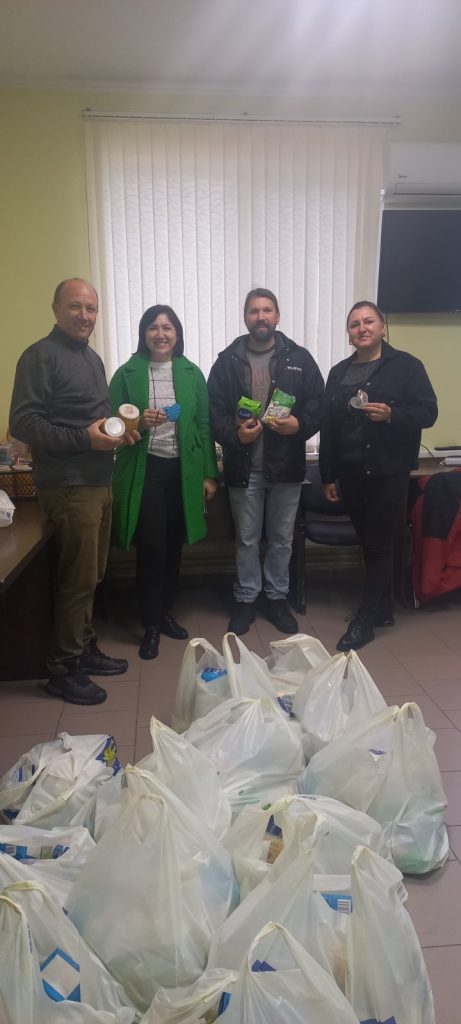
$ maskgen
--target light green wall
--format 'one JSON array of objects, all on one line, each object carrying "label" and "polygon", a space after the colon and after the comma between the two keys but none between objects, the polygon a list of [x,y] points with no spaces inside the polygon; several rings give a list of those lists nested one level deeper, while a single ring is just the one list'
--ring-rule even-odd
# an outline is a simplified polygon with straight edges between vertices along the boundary
[{"label": "light green wall", "polygon": [[[89,107],[98,110],[137,111],[141,110],[170,113],[228,113],[281,116],[360,116],[385,117],[399,112],[403,124],[389,130],[389,140],[461,142],[461,112],[459,104],[408,102],[404,105],[360,97],[345,99],[245,97],[220,95],[174,94],[143,95],[56,90],[0,89],[0,136],[3,142],[0,166],[0,279],[2,283],[2,372],[0,376],[0,438],[5,434],[15,364],[23,348],[47,332],[53,322],[50,304],[55,284],[66,276],[89,276],[89,261],[85,192],[82,110]],[[391,340],[398,346],[422,356],[439,397],[441,411],[438,425],[426,434],[425,443],[461,443],[461,430],[458,426],[458,381],[461,377],[461,318],[401,317],[392,326]]]}]

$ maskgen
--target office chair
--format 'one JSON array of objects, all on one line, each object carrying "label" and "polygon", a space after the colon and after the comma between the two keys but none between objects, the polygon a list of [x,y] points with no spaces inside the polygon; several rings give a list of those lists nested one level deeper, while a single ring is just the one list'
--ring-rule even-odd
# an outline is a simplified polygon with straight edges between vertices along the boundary
[{"label": "office chair", "polygon": [[293,606],[299,613],[305,613],[306,609],[305,542],[306,538],[314,543],[332,546],[359,546],[359,539],[342,501],[330,502],[325,498],[322,490],[318,464],[307,464],[306,479],[302,485],[300,502],[295,529],[292,558],[290,568],[290,593]]}]

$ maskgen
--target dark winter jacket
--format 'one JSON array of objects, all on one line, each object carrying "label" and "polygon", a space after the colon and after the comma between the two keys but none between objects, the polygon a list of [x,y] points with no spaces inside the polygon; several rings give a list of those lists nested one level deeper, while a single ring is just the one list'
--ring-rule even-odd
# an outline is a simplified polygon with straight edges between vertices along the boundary
[{"label": "dark winter jacket", "polygon": [[[295,482],[303,480],[305,475],[305,441],[318,431],[321,401],[323,393],[323,380],[317,365],[309,352],[286,337],[283,333],[275,331],[275,350],[270,362],[271,380],[269,401],[276,387],[296,397],[291,413],[298,419],[300,427],[298,433],[284,437],[264,428],[264,460],[263,469],[266,480],[274,482]],[[208,382],[211,421],[215,440],[221,444],[223,451],[224,480],[228,486],[247,487],[251,468],[251,444],[242,444],[237,434],[236,421],[237,403],[242,396],[251,397],[251,366],[241,355],[242,344],[251,336],[245,335],[234,340],[218,357],[211,370]]]},{"label": "dark winter jacket", "polygon": [[[370,378],[362,385],[371,403],[385,403],[391,407],[391,417],[389,422],[375,422],[365,419],[363,435],[363,465],[366,473],[378,475],[410,472],[417,464],[422,428],[431,427],[437,419],[438,411],[436,397],[422,362],[410,354],[396,350],[386,343],[383,347],[380,361],[377,367],[373,366]],[[333,367],[328,377],[322,406],[319,463],[322,483],[330,483],[336,480],[340,471],[338,448],[338,437],[341,429],[340,398],[340,385],[354,355]]]}]

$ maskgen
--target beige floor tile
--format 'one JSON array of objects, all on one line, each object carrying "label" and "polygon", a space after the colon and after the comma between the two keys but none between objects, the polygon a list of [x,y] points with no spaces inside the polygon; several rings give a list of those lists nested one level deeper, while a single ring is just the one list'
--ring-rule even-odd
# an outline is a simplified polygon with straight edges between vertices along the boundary
[{"label": "beige floor tile", "polygon": [[42,702],[30,701],[23,699],[14,700],[8,699],[2,700],[0,706],[0,737],[6,736],[27,735],[33,732],[53,732],[57,730],[63,706],[63,702],[46,697]]},{"label": "beige floor tile", "polygon": [[414,693],[414,685],[408,693],[394,694],[388,699],[388,703],[401,705],[408,702],[414,702],[418,704],[423,714],[426,726],[434,730],[450,728],[453,724],[444,712],[423,692]]},{"label": "beige floor tile", "polygon": [[436,1024],[459,1024],[461,1015],[460,1011],[461,945],[425,948],[423,952],[434,996]]},{"label": "beige floor tile", "polygon": [[386,634],[386,645],[388,649],[398,657],[403,655],[416,656],[427,655],[431,657],[446,655],[453,656],[453,652],[448,648],[447,644],[428,629],[425,630],[420,627],[408,629],[405,625],[398,633],[393,629],[389,629]]},{"label": "beige floor tile", "polygon": [[42,689],[45,680],[14,680],[0,682],[0,714],[1,714],[4,700],[26,700],[30,703],[39,701],[48,703],[51,699]]},{"label": "beige floor tile", "polygon": [[449,860],[443,868],[427,877],[419,879],[407,878],[405,883],[409,896],[406,906],[410,913],[422,946],[437,946],[461,944],[461,915],[459,911],[461,900],[461,863]]},{"label": "beige floor tile", "polygon": [[461,710],[451,710],[447,712],[447,716],[457,729],[461,731]]},{"label": "beige floor tile", "polygon": [[448,826],[448,832],[450,844],[450,848],[457,859],[461,862],[461,825],[457,826]]},{"label": "beige floor tile", "polygon": [[129,764],[133,764],[135,756],[135,745],[133,744],[131,745],[117,746],[117,754],[120,764],[124,767]]},{"label": "beige floor tile", "polygon": [[44,732],[46,733],[6,737],[2,738],[0,742],[0,779],[20,758],[20,757],[37,744],[47,742],[55,738],[55,732]]},{"label": "beige floor tile", "polygon": [[174,704],[174,692],[164,693],[149,692],[144,691],[140,699],[137,716],[138,729],[149,725],[150,719],[153,715],[161,721],[168,725],[171,725],[171,717]]},{"label": "beige floor tile", "polygon": [[435,747],[435,751],[441,771],[461,771],[461,734],[457,729],[443,728],[438,732]]},{"label": "beige floor tile", "polygon": [[440,675],[432,678],[423,680],[421,684],[424,690],[434,701],[441,708],[448,713],[451,710],[461,710],[461,677],[454,679],[445,679]]},{"label": "beige floor tile", "polygon": [[152,753],[152,740],[149,728],[147,727],[142,727],[137,730],[135,749],[135,763],[146,756]]},{"label": "beige floor tile", "polygon": [[405,654],[403,653],[399,655],[399,659],[405,669],[416,679],[421,681],[438,679],[451,680],[459,680],[461,686],[461,657],[451,653],[433,654]]},{"label": "beige floor tile", "polygon": [[448,802],[448,806],[445,817],[446,825],[452,825],[461,826],[461,771],[447,771],[441,773],[443,786]]},{"label": "beige floor tile", "polygon": [[68,705],[64,709],[59,727],[60,731],[67,731],[70,735],[91,734],[107,734],[113,736],[118,746],[132,745],[135,741],[136,710],[113,710],[105,711],[105,704],[94,707],[80,708],[77,714],[73,711],[68,711]]}]

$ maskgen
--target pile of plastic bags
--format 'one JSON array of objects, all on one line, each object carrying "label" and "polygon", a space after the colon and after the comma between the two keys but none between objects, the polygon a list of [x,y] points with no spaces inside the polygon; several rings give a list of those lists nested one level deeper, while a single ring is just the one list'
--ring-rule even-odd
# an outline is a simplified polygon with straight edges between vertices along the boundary
[{"label": "pile of plastic bags", "polygon": [[250,652],[239,639],[225,636],[221,653],[202,638],[189,642],[179,675],[173,729],[151,719],[152,754],[121,771],[112,737],[62,735],[25,753],[0,782],[0,1024],[203,1024],[217,1020],[237,1024],[435,1024],[432,995],[419,943],[406,908],[402,871],[422,873],[443,865],[449,851],[443,817],[446,802],[433,749],[434,738],[415,703],[389,709],[356,653],[331,657],[315,637],[297,636],[273,643],[266,660]]}]

